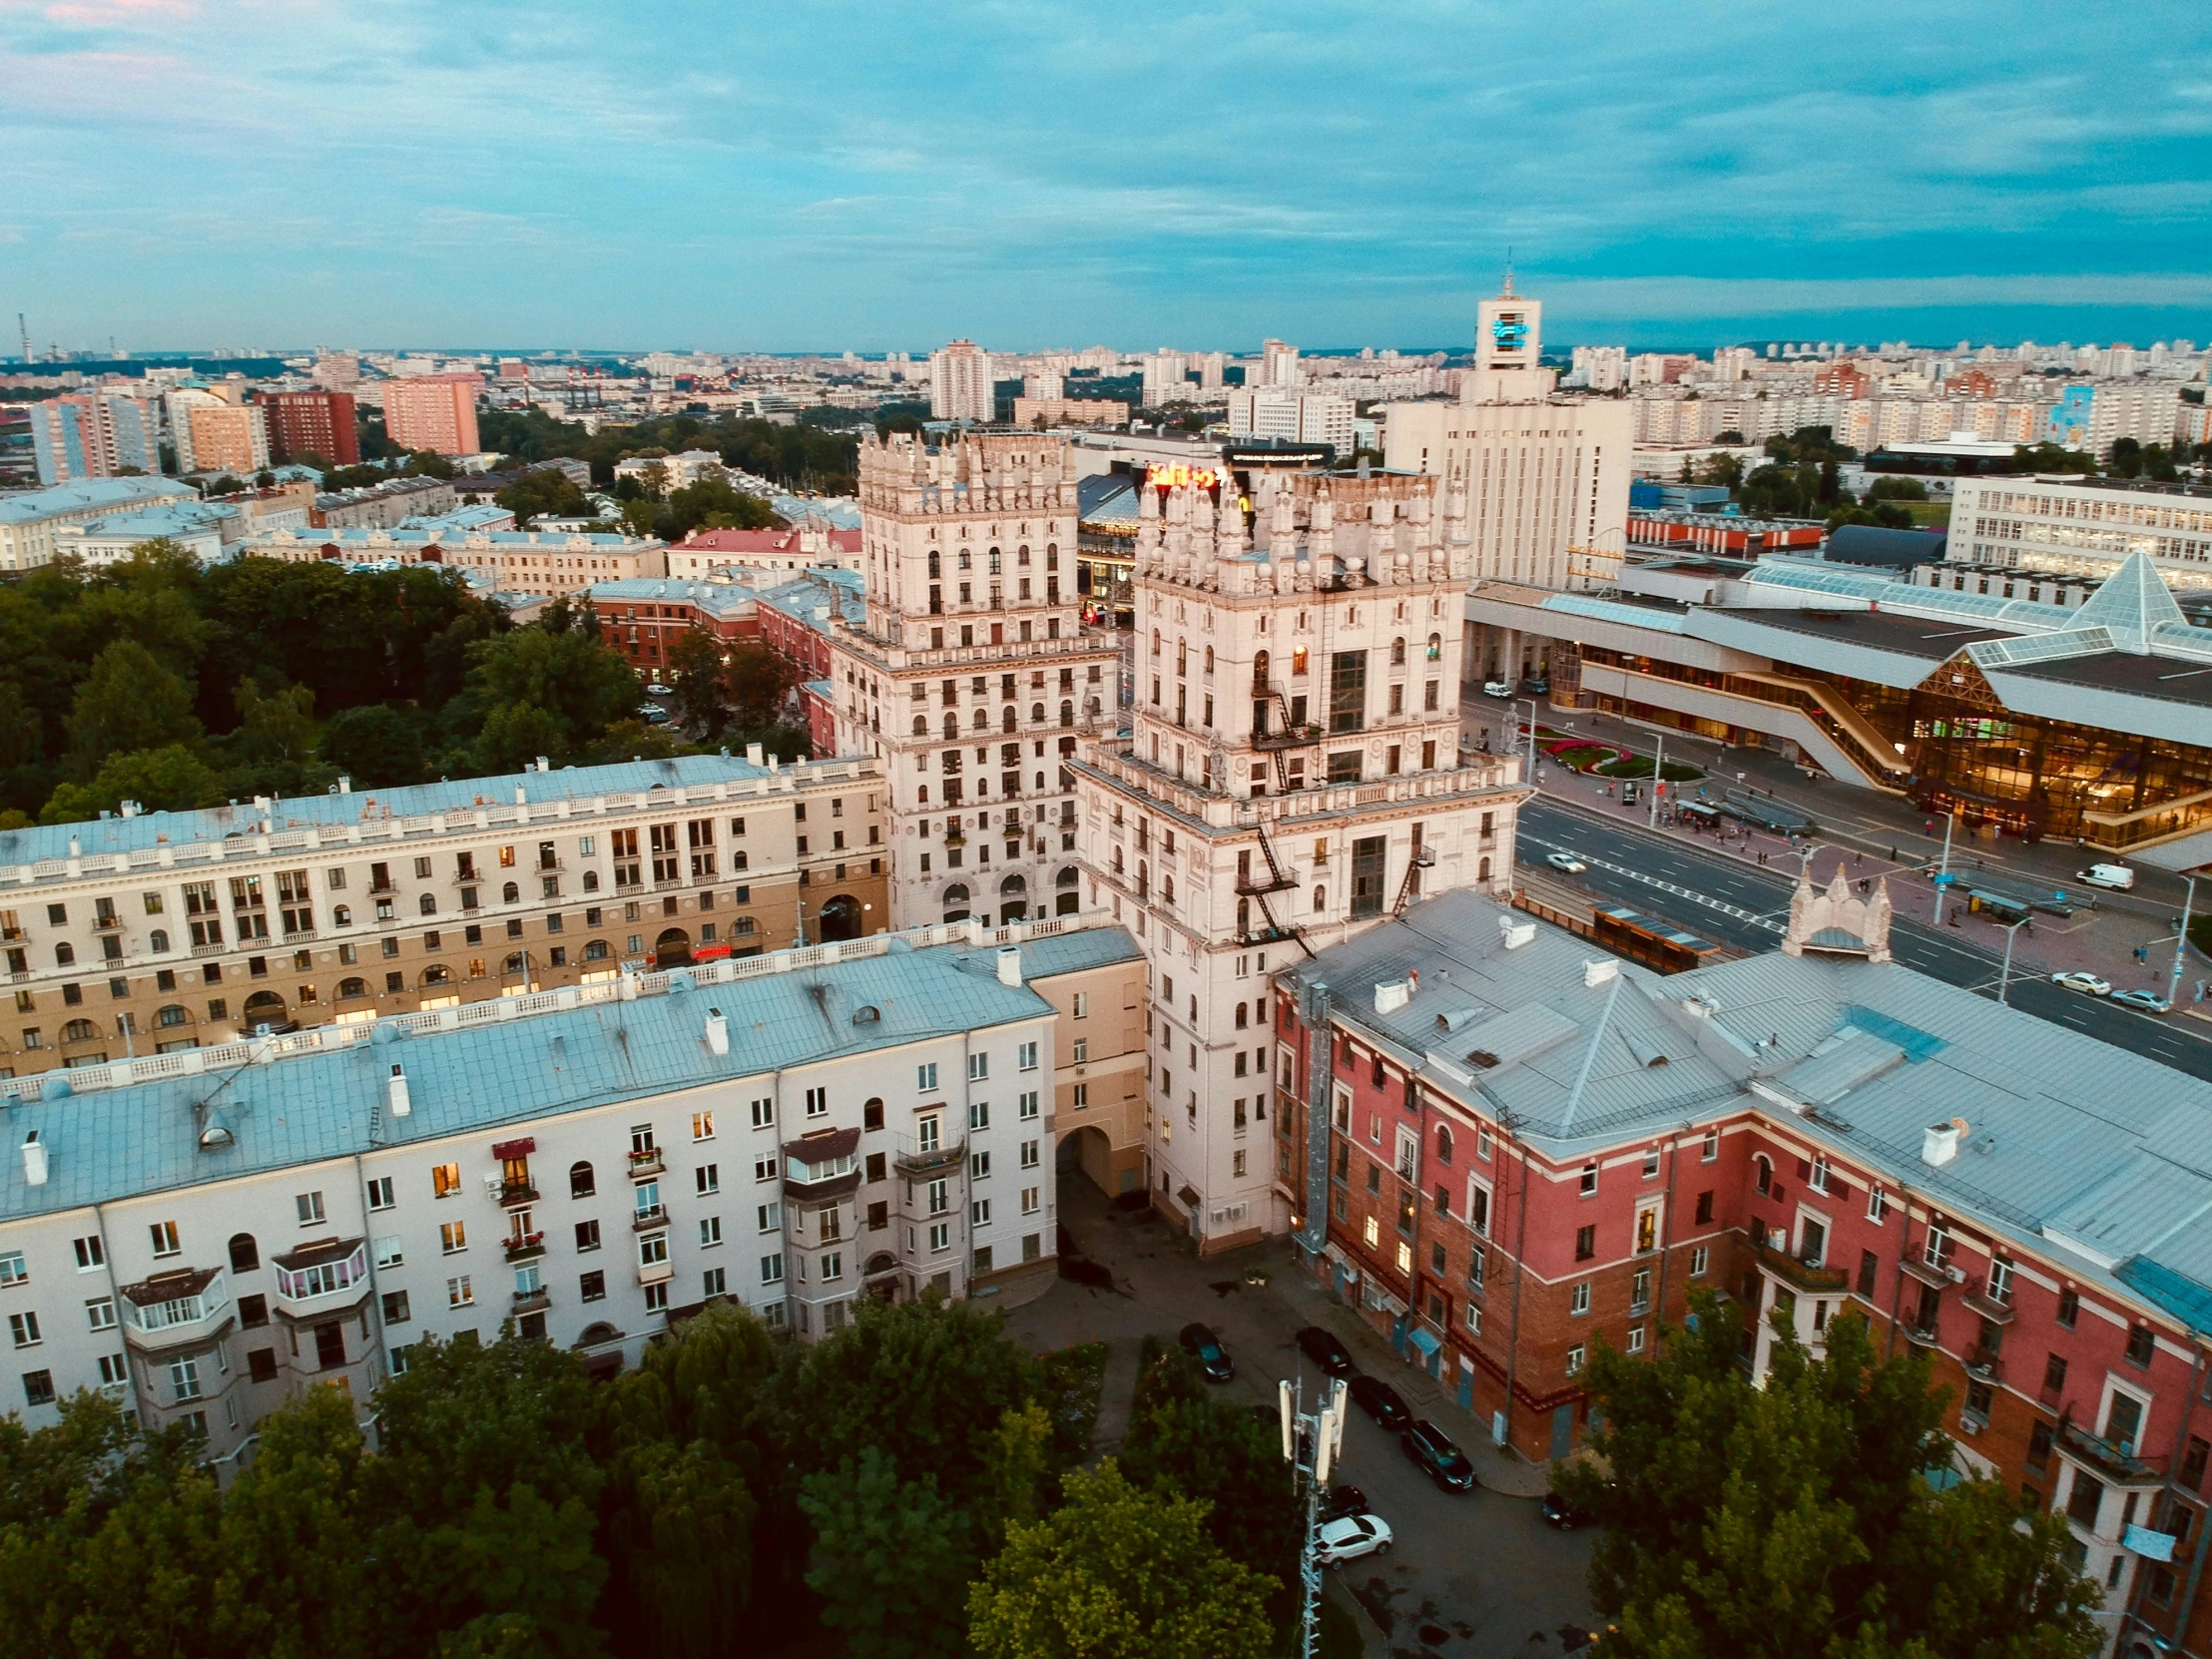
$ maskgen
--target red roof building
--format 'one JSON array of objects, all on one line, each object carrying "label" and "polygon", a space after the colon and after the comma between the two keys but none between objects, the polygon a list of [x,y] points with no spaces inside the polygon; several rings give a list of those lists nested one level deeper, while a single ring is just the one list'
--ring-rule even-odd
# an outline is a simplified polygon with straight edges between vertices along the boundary
[{"label": "red roof building", "polygon": [[808,519],[797,525],[763,530],[701,529],[670,548],[670,575],[701,579],[717,572],[754,569],[798,572],[827,565],[859,570],[862,531],[835,529],[820,519]]}]

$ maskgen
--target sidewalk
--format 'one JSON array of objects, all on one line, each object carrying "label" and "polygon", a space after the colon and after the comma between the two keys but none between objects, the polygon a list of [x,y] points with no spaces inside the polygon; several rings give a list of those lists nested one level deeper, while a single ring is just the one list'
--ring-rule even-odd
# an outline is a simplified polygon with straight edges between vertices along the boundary
[{"label": "sidewalk", "polygon": [[[2082,887],[2074,873],[2094,856],[2068,843],[2036,843],[1953,834],[1949,870],[1959,879],[1943,909],[1957,936],[2002,959],[2005,929],[1966,908],[1962,887],[1978,872],[2010,890],[2063,890],[2086,905],[2069,918],[2036,914],[2013,941],[2013,978],[2084,968],[2120,987],[2168,993],[2181,879],[2145,868],[2145,889],[2117,894]],[[1727,789],[1752,790],[1808,817],[1818,826],[1810,865],[1815,882],[1825,885],[1841,866],[1853,881],[1886,877],[1897,915],[1933,927],[1936,889],[1929,873],[1943,856],[1942,825],[1894,798],[1836,783],[1813,784],[1785,758],[1766,750],[1735,748],[1669,730],[1666,753],[1708,771],[1703,786],[1716,801]],[[1661,824],[1655,831],[1793,880],[1805,858],[1788,837],[1731,824],[1714,832]],[[1537,789],[1544,799],[1582,807],[1649,830],[1649,800],[1624,811],[1606,781],[1577,774],[1539,754]],[[1647,754],[1658,731],[1593,711],[1548,715],[1540,724],[1563,733],[1627,743]],[[2212,1001],[2194,1001],[2196,985],[2212,977],[2212,964],[2192,950],[2185,959],[2174,1015],[2212,1023]],[[1475,700],[1462,705],[1469,732],[1499,750],[1511,720],[1496,703]],[[1680,786],[1683,800],[1696,801],[1699,782]],[[2200,883],[2199,900],[2212,905],[2212,883]]]}]

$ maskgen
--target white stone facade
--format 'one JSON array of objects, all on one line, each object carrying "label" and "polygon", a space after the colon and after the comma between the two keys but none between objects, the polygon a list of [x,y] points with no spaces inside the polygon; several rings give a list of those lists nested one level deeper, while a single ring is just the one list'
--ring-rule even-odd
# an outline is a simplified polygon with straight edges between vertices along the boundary
[{"label": "white stone facade", "polygon": [[1459,613],[1467,579],[1466,501],[1455,491],[1437,515],[1439,479],[1382,475],[1261,477],[1252,529],[1233,494],[1219,505],[1203,490],[1145,491],[1138,544],[1136,692],[1130,738],[1099,742],[1077,768],[1086,908],[1103,905],[1130,927],[1148,956],[1153,1045],[1146,1080],[1146,1177],[1155,1205],[1185,1218],[1204,1250],[1290,1229],[1296,1201],[1269,1081],[1275,1070],[1268,974],[1312,947],[1341,940],[1425,893],[1470,884],[1500,895],[1511,885],[1518,763],[1488,757],[1466,766],[1458,753]]}]

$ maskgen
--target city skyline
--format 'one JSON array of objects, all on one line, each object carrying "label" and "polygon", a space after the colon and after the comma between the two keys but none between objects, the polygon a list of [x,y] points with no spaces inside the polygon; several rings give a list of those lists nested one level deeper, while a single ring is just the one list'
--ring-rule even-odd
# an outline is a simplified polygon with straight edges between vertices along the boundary
[{"label": "city skyline", "polygon": [[372,24],[336,9],[80,0],[0,6],[0,36],[20,73],[7,130],[17,187],[0,229],[12,273],[0,308],[27,310],[39,346],[191,349],[245,340],[530,338],[611,348],[895,349],[965,333],[994,350],[1107,340],[1462,340],[1512,249],[1525,285],[1548,294],[1554,339],[1677,344],[1759,338],[2150,338],[2204,334],[2212,287],[2200,262],[2212,109],[2204,84],[2202,14],[2161,5],[2168,22],[2114,39],[2088,14],[1961,5],[1943,33],[1973,50],[1898,60],[1894,44],[1923,16],[1885,7],[1839,24],[1716,5],[1697,29],[1615,8],[1523,32],[1521,15],[1485,5],[1320,15],[1294,28],[1253,9],[1120,13],[1110,31],[1082,13],[961,8],[887,17],[836,6],[796,18],[678,8],[644,28],[622,12],[388,9]]}]

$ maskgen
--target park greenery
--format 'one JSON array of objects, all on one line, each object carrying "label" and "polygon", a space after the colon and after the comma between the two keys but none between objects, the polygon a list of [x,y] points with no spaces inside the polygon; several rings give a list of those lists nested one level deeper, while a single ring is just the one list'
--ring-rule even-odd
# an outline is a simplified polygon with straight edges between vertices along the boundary
[{"label": "park greenery", "polygon": [[261,796],[319,794],[345,775],[361,790],[515,770],[542,757],[560,766],[671,756],[694,744],[761,742],[786,757],[806,753],[805,728],[782,724],[797,671],[765,645],[687,637],[675,648],[683,670],[683,716],[672,730],[641,723],[639,681],[588,605],[555,600],[537,621],[519,627],[450,569],[428,565],[371,570],[251,558],[206,567],[173,543],[152,541],[116,565],[86,571],[65,559],[0,588],[0,825],[84,820],[133,800],[149,810],[184,810]]},{"label": "park greenery", "polygon": [[1756,1386],[1742,1361],[1747,1333],[1731,1308],[1698,1291],[1687,1330],[1663,1329],[1656,1356],[1625,1357],[1599,1342],[1583,1381],[1592,1398],[1590,1456],[1555,1467],[1555,1485],[1601,1525],[1589,1577],[1594,1602],[1612,1625],[1599,1650],[1614,1659],[2084,1659],[2101,1647],[2097,1588],[2070,1566],[2071,1537],[2064,1518],[2041,1512],[1996,1480],[1952,1474],[1953,1447],[1940,1426],[1949,1400],[1920,1358],[1878,1359],[1865,1318],[1846,1312],[1828,1321],[1820,1355],[1800,1346],[1779,1314],[1769,1378]]},{"label": "park greenery", "polygon": [[485,449],[528,462],[571,457],[589,462],[595,486],[612,484],[616,462],[635,455],[705,449],[719,452],[725,463],[797,491],[847,496],[855,490],[856,442],[850,433],[827,430],[817,422],[802,420],[788,425],[735,416],[669,415],[590,431],[580,422],[562,421],[537,408],[517,411],[488,409],[479,410],[479,439]]},{"label": "park greenery", "polygon": [[266,1418],[234,1477],[220,1480],[186,1427],[149,1433],[106,1396],[80,1392],[50,1428],[0,1420],[0,1620],[15,1650],[39,1655],[362,1659],[544,1655],[587,1659],[821,1652],[825,1626],[855,1659],[982,1655],[989,1659],[1258,1659],[1283,1650],[1282,1584],[1237,1551],[1280,1552],[1289,1509],[1263,1526],[1222,1520],[1223,1501],[1251,1501],[1244,1450],[1225,1457],[1224,1422],[1242,1411],[1195,1396],[1151,1425],[1147,1463],[1088,1462],[1104,1350],[1031,1354],[1004,1339],[998,1315],[930,1299],[858,1306],[856,1323],[811,1347],[780,1340],[749,1311],[718,1301],[649,1344],[639,1367],[596,1382],[579,1357],[534,1340],[419,1342],[362,1412],[342,1390],[313,1387]]}]

